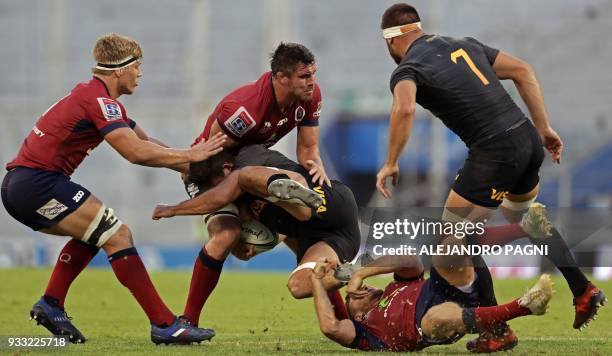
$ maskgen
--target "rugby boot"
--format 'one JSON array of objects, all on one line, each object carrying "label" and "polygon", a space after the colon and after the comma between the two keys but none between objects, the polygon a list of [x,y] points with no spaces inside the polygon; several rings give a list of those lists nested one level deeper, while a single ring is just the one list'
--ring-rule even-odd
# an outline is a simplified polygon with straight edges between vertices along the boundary
[{"label": "rugby boot", "polygon": [[304,205],[316,209],[322,205],[323,199],[319,194],[295,181],[290,179],[285,179],[281,178],[273,181],[268,185],[268,192],[272,195],[266,198],[269,202],[286,201],[300,205]]},{"label": "rugby boot", "polygon": [[83,343],[87,340],[82,333],[71,323],[71,319],[62,308],[50,304],[45,301],[44,297],[41,297],[39,301],[35,303],[30,311],[30,320],[35,320],[38,325],[42,325],[54,335],[68,337],[68,340],[73,343]]},{"label": "rugby boot", "polygon": [[203,341],[210,340],[215,336],[214,330],[195,327],[184,320],[186,319],[176,318],[173,324],[167,327],[160,327],[153,324],[151,328],[151,338],[152,342],[158,345],[161,344],[190,344],[195,342],[200,343]]},{"label": "rugby boot", "polygon": [[518,301],[519,305],[530,310],[533,315],[543,315],[547,311],[549,302],[553,294],[553,284],[549,274],[543,274],[533,287],[524,294]]},{"label": "rugby boot", "polygon": [[590,282],[588,282],[586,290],[581,296],[574,298],[573,303],[575,307],[575,318],[573,324],[573,328],[581,331],[588,326],[590,321],[596,319],[596,317],[599,307],[604,306],[607,301],[605,294],[598,288]]},{"label": "rugby boot", "polygon": [[467,350],[473,353],[491,353],[501,351],[506,351],[512,349],[518,345],[518,338],[511,328],[506,324],[503,329],[495,332],[488,331],[480,333],[478,337],[467,342],[466,345]]},{"label": "rugby boot", "polygon": [[551,230],[552,228],[552,224],[547,216],[546,210],[544,205],[539,203],[533,203],[529,209],[523,216],[520,222],[521,228],[532,238],[536,240],[540,240],[548,238],[552,236]]}]

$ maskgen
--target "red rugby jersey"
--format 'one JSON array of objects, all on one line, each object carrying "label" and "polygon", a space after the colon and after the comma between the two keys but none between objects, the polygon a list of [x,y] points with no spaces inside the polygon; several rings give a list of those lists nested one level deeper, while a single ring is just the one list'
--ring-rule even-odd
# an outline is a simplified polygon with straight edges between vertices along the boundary
[{"label": "red rugby jersey", "polygon": [[[387,286],[377,306],[366,314],[364,321],[357,323],[356,327],[362,327],[365,332],[358,332],[358,340],[355,340],[355,347],[364,350],[377,350],[384,349],[394,351],[414,351],[419,350],[427,346],[418,331],[416,326],[415,317],[417,300],[425,280],[421,279],[406,282],[394,281]],[[384,346],[378,343],[382,342]],[[369,337],[371,334],[374,338]]]},{"label": "red rugby jersey", "polygon": [[272,84],[272,72],[266,72],[256,81],[241,86],[228,94],[216,107],[207,120],[203,132],[195,139],[194,144],[203,139],[208,139],[212,125],[216,121],[225,133],[230,137],[239,141],[242,145],[255,144],[264,144],[268,147],[272,146],[288,133],[296,126],[317,126],[322,104],[322,98],[319,86],[315,83],[314,92],[311,101],[307,102],[298,101],[283,115],[276,102]]},{"label": "red rugby jersey", "polygon": [[120,127],[135,127],[135,122],[128,118],[125,109],[121,103],[112,99],[103,81],[95,77],[86,83],[80,83],[66,96],[51,106],[39,119],[30,133],[25,139],[16,157],[6,165],[7,170],[19,166],[62,172],[69,177],[89,153],[102,142],[105,135]]}]

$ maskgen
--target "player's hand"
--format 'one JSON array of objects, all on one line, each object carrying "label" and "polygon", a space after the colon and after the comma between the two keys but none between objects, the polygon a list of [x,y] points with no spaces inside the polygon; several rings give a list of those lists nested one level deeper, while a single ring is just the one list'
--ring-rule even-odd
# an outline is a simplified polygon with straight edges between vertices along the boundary
[{"label": "player's hand", "polygon": [[391,198],[392,194],[387,188],[386,181],[388,177],[392,177],[392,185],[397,187],[399,176],[399,167],[397,163],[393,165],[387,164],[381,168],[377,175],[376,186],[377,190],[387,199]]},{"label": "player's hand", "polygon": [[203,140],[191,148],[190,153],[190,162],[199,162],[207,159],[210,157],[215,155],[223,150],[223,146],[227,139],[227,135],[219,132],[206,141]]},{"label": "player's hand", "polygon": [[241,241],[238,241],[232,250],[232,254],[238,259],[243,261],[247,261],[251,258],[256,255],[253,245],[245,244]]},{"label": "player's hand", "polygon": [[323,165],[312,160],[307,160],[306,163],[307,167],[306,167],[309,171],[309,173],[312,177],[312,183],[317,184],[321,187],[324,183],[331,188],[331,182],[326,173]]},{"label": "player's hand", "polygon": [[563,143],[560,137],[552,128],[549,127],[540,131],[539,132],[540,136],[544,146],[547,150],[551,156],[552,160],[556,163],[560,163],[560,161],[563,149]]},{"label": "player's hand", "polygon": [[356,299],[360,299],[368,294],[367,290],[367,286],[364,286],[362,277],[357,274],[353,274],[351,278],[346,287],[347,294]]},{"label": "player's hand", "polygon": [[174,216],[173,207],[167,204],[158,204],[154,209],[152,216],[153,221],[154,220],[158,220],[162,218],[170,218]]},{"label": "player's hand", "polygon": [[333,268],[331,264],[326,257],[324,260],[317,262],[313,270],[313,277],[320,280],[324,278]]}]

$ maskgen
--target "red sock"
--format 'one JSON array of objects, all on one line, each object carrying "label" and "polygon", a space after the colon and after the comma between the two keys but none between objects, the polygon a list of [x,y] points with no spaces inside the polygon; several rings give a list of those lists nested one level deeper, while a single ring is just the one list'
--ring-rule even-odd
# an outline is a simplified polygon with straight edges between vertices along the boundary
[{"label": "red sock", "polygon": [[341,320],[346,319],[350,319],[343,299],[341,294],[339,290],[328,292],[328,296],[330,301],[334,308],[334,312],[336,319]]},{"label": "red sock", "polygon": [[469,308],[463,309],[463,321],[469,332],[478,332],[492,329],[496,326],[514,318],[531,314],[531,311],[527,308],[520,306],[517,298],[516,300],[506,304],[495,306],[485,307]]},{"label": "red sock", "polygon": [[60,253],[57,260],[45,291],[44,297],[48,298],[52,298],[56,300],[60,308],[64,307],[65,299],[71,284],[97,253],[99,249],[95,246],[89,245],[79,240],[71,239],[64,247]]},{"label": "red sock", "polygon": [[195,262],[190,285],[189,292],[184,311],[183,316],[187,318],[193,325],[198,325],[201,311],[208,298],[216,286],[220,276],[224,261],[220,261],[210,257],[204,247],[200,252],[198,257]]},{"label": "red sock", "polygon": [[158,294],[135,248],[131,247],[112,254],[108,258],[112,268],[117,278],[132,294],[146,314],[152,324],[160,326],[173,324],[175,316],[167,307]]},{"label": "red sock", "polygon": [[504,245],[510,242],[520,238],[527,237],[527,235],[518,223],[513,224],[485,227],[484,230],[484,234],[476,237],[477,243],[481,245]]}]

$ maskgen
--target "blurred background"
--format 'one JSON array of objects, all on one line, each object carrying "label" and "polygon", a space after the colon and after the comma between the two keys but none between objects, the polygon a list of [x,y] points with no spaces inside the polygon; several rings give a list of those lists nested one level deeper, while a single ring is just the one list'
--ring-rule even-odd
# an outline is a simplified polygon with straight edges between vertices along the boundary
[{"label": "blurred background", "polygon": [[[43,111],[79,83],[90,79],[91,49],[97,37],[113,31],[139,40],[144,50],[143,77],[135,94],[119,98],[131,116],[150,134],[175,147],[187,147],[202,129],[207,116],[219,100],[236,86],[255,79],[269,68],[268,55],[281,41],[300,42],[312,50],[318,60],[317,80],[322,89],[324,102],[321,120],[321,151],[329,175],[340,178],[353,188],[361,206],[441,206],[458,168],[462,165],[467,150],[461,141],[424,110],[418,111],[413,133],[401,159],[402,179],[392,201],[383,201],[374,191],[374,178],[386,155],[388,116],[391,100],[389,77],[395,66],[388,54],[379,26],[381,13],[396,1],[338,0],[128,0],[87,1],[81,0],[0,0],[0,121],[0,157],[5,164],[15,156],[22,141]],[[552,207],[596,207],[609,210],[612,203],[612,73],[608,66],[612,56],[611,31],[612,2],[604,0],[543,0],[528,2],[521,0],[425,0],[409,2],[419,10],[425,32],[454,36],[470,36],[522,58],[533,64],[541,84],[553,126],[566,142],[561,166],[546,162],[542,172],[542,192],[540,200]],[[177,218],[154,222],[149,218],[153,207],[157,202],[176,202],[187,198],[177,173],[131,165],[103,143],[80,167],[73,177],[116,211],[117,215],[132,228],[139,249],[150,268],[190,267],[199,249],[200,227],[198,218]],[[0,266],[52,264],[65,240],[40,235],[13,220],[4,209],[0,209]],[[249,262],[249,268],[291,268],[294,258],[281,248]],[[295,132],[272,147],[295,157]],[[512,83],[507,83],[508,92],[522,104]],[[233,260],[226,264],[242,268],[247,265]],[[106,265],[100,255],[93,264]]]}]

